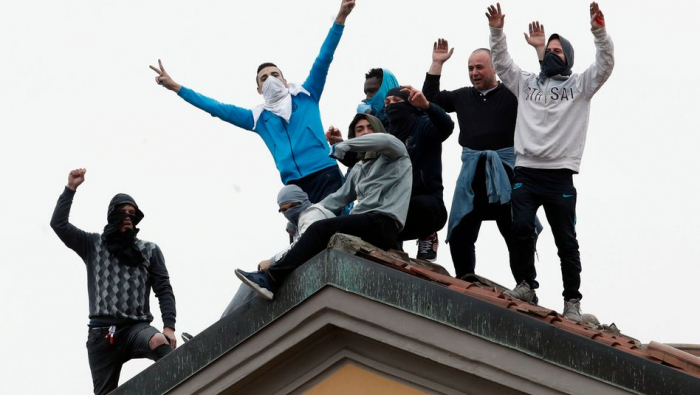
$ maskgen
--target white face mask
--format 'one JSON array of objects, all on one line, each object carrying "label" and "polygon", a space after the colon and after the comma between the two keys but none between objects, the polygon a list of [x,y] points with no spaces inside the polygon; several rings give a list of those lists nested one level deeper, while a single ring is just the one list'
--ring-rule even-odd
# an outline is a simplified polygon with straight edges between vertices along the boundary
[{"label": "white face mask", "polygon": [[264,100],[266,105],[272,106],[280,102],[289,95],[289,90],[282,81],[275,77],[270,76],[263,84],[262,88],[262,92]]}]

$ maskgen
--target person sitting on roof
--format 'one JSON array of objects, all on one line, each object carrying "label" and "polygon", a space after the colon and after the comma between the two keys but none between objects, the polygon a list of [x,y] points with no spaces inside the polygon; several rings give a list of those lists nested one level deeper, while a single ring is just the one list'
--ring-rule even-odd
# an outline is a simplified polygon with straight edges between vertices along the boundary
[{"label": "person sitting on roof", "polygon": [[[289,185],[284,187],[280,190],[277,198],[277,202],[279,206],[279,212],[283,214],[293,228],[288,230],[293,238],[293,243],[269,259],[261,261],[258,266],[259,270],[267,270],[278,263],[298,241],[301,237],[312,224],[319,220],[331,218],[336,216],[320,204],[311,204],[307,194],[296,185]],[[241,286],[238,290],[229,304],[223,312],[222,317],[226,316],[238,308],[251,300],[257,293],[253,292],[251,288],[246,286]]]},{"label": "person sitting on roof", "polygon": [[356,200],[350,215],[321,220],[313,223],[281,260],[267,269],[249,273],[237,269],[236,274],[239,279],[267,299],[272,300],[278,288],[294,270],[325,249],[332,236],[336,233],[343,233],[356,236],[382,249],[389,249],[396,245],[399,233],[405,224],[409,206],[412,183],[412,168],[411,161],[405,146],[400,140],[390,134],[378,132],[371,126],[380,120],[367,114],[357,114],[350,125],[356,137],[333,145],[330,154],[332,158],[342,159],[347,152],[359,152],[362,160],[352,168],[344,185],[339,190],[325,198],[319,204],[332,212],[339,210]]},{"label": "person sitting on roof", "polygon": [[345,21],[355,5],[355,0],[342,0],[340,9],[305,82],[300,85],[287,83],[280,69],[274,63],[263,63],[258,67],[256,80],[258,93],[264,97],[264,103],[252,109],[247,109],[228,104],[224,104],[196,92],[175,82],[165,70],[159,59],[159,67],[150,66],[158,75],[155,79],[157,83],[172,91],[189,103],[223,120],[241,128],[255,132],[261,137],[272,155],[284,185],[296,184],[306,191],[312,203],[320,201],[329,194],[336,191],[343,183],[343,177],[336,162],[326,156],[328,146],[324,140],[324,134],[320,113],[319,104],[333,55],[343,33]]}]

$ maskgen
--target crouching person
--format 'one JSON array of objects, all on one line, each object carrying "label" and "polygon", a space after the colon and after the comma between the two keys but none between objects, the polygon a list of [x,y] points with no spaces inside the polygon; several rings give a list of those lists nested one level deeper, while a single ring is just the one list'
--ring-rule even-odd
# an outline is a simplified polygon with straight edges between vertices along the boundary
[{"label": "crouching person", "polygon": [[385,133],[373,133],[368,120],[379,121],[367,114],[357,114],[351,125],[356,137],[333,145],[330,156],[342,160],[347,152],[356,152],[360,154],[360,161],[351,170],[344,185],[337,191],[322,200],[319,204],[329,211],[334,212],[357,200],[349,215],[317,221],[311,225],[284,257],[266,270],[249,273],[237,269],[236,274],[239,279],[267,299],[273,299],[277,289],[291,272],[325,249],[331,237],[336,233],[343,233],[356,236],[382,249],[392,248],[397,243],[398,235],[405,223],[409,205],[412,185],[412,169],[411,162],[404,144],[395,137]]},{"label": "crouching person", "polygon": [[[78,187],[85,179],[85,169],[77,169],[69,172],[68,183],[58,201],[51,220],[51,227],[66,246],[75,251],[85,262],[88,274],[89,316],[87,347],[95,394],[105,394],[117,388],[122,365],[131,359],[148,358],[156,361],[171,352],[176,345],[175,330],[176,312],[174,296],[162,253],[156,244],[138,239],[136,226],[145,216],[132,198],[125,194],[118,194],[111,200],[108,210],[108,222],[102,234],[84,232],[68,222],[73,198]],[[149,309],[149,300],[151,287],[159,300],[164,328],[162,333],[149,324],[153,319]]]}]

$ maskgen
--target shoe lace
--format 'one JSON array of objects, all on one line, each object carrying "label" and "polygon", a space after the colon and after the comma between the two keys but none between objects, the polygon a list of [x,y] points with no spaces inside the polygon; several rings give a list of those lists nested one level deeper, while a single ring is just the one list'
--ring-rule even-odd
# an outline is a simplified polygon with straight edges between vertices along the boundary
[{"label": "shoe lace", "polygon": [[431,251],[433,242],[432,239],[423,240],[419,239],[417,242],[418,244],[418,251],[421,253],[426,253]]}]

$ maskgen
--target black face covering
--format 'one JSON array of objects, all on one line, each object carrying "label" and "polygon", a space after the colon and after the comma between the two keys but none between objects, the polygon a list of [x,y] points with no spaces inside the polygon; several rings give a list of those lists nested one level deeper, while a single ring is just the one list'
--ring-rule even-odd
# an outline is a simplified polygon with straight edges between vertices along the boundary
[{"label": "black face covering", "polygon": [[407,138],[411,136],[413,126],[416,116],[421,112],[408,102],[408,94],[400,91],[402,88],[393,88],[387,92],[387,97],[394,96],[402,98],[405,102],[392,103],[385,106],[385,110],[389,123],[389,128],[388,132],[402,141],[405,142]]},{"label": "black face covering", "polygon": [[541,65],[541,71],[539,75],[540,78],[548,78],[557,75],[567,76],[572,74],[572,68],[574,64],[574,50],[572,44],[566,39],[558,34],[552,34],[547,42],[547,48],[551,40],[556,39],[560,42],[566,61],[562,61],[554,52],[546,52]]},{"label": "black face covering", "polygon": [[[135,226],[140,222],[144,215],[130,196],[125,194],[118,194],[111,200],[108,212],[108,223],[104,228],[104,232],[101,236],[109,252],[113,255],[118,258],[119,262],[128,266],[137,266],[143,263],[145,259],[136,245],[136,236],[139,230]],[[136,215],[124,213],[119,209],[126,204],[130,204],[136,208]],[[126,229],[123,233],[120,230],[126,218],[130,218],[135,229]]]},{"label": "black face covering", "polygon": [[548,78],[557,75],[567,75],[571,74],[571,70],[567,68],[566,64],[558,55],[553,52],[546,53],[542,62],[541,69],[540,77]]}]

